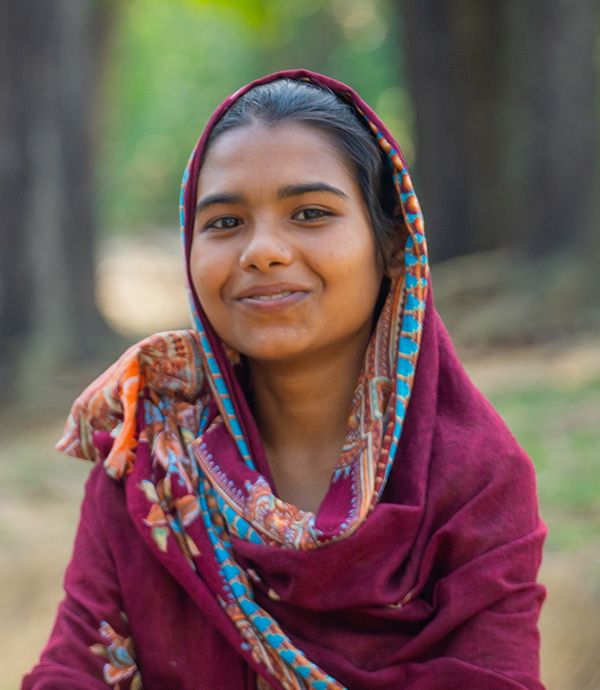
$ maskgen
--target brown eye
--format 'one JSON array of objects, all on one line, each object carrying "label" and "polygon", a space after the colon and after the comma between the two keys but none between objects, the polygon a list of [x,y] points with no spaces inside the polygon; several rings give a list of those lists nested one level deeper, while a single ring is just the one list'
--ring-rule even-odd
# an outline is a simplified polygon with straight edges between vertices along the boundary
[{"label": "brown eye", "polygon": [[314,208],[307,208],[297,212],[294,216],[294,220],[309,221],[318,220],[326,216],[332,215],[332,214],[322,209]]},{"label": "brown eye", "polygon": [[225,230],[232,229],[239,226],[241,223],[240,219],[232,216],[224,216],[213,221],[205,227],[208,229],[212,229]]}]

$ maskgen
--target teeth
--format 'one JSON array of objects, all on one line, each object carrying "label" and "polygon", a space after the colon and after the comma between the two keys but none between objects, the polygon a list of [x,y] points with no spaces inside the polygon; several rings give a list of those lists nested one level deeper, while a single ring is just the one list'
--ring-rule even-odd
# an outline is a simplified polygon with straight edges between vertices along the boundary
[{"label": "teeth", "polygon": [[256,300],[265,301],[270,301],[282,298],[282,297],[286,297],[292,294],[292,291],[283,291],[278,293],[267,295],[253,295],[249,298]]}]

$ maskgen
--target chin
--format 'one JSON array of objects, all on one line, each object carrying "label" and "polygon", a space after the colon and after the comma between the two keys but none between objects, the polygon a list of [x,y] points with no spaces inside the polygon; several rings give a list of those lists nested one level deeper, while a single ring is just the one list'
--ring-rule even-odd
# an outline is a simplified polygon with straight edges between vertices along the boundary
[{"label": "chin", "polygon": [[308,348],[303,346],[299,339],[278,339],[274,338],[258,343],[250,343],[246,340],[239,348],[234,348],[248,359],[257,361],[268,362],[276,362],[291,361],[308,354]]},{"label": "chin", "polygon": [[297,346],[288,348],[275,346],[260,348],[246,348],[242,354],[249,360],[265,362],[290,362],[301,357],[307,353],[303,350],[300,350]]}]

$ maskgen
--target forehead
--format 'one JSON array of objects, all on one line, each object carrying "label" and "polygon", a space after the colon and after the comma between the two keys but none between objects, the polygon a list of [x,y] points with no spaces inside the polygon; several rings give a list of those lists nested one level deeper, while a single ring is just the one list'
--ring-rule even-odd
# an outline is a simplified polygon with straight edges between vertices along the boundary
[{"label": "forehead", "polygon": [[312,127],[296,123],[284,123],[273,125],[255,123],[227,131],[216,139],[207,153],[198,178],[198,195],[212,192],[227,186],[245,187],[260,182],[268,182],[280,185],[317,179],[345,186],[344,191],[353,192],[358,188],[355,176],[330,136]]}]

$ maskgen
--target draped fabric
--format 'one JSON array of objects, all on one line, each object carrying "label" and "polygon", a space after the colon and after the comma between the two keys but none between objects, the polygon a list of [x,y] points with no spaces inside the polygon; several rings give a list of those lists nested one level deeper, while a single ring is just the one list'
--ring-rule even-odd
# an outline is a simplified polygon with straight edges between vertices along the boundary
[{"label": "draped fabric", "polygon": [[[124,484],[129,518],[153,555],[211,620],[202,635],[218,637],[220,651],[200,660],[217,668],[233,655],[265,687],[318,690],[388,688],[539,688],[537,615],[545,592],[536,582],[545,529],[538,515],[533,467],[497,414],[470,382],[458,360],[433,304],[422,215],[401,150],[372,110],[344,84],[302,69],[268,76],[241,89],[217,109],[192,153],[182,184],[179,208],[194,329],[156,334],[132,347],[76,400],[59,448],[72,455],[102,463],[109,481]],[[353,398],[345,441],[327,492],[316,514],[278,498],[256,426],[244,395],[238,355],[219,340],[203,312],[191,285],[189,262],[196,189],[203,148],[211,128],[234,101],[253,86],[284,76],[324,85],[352,104],[387,156],[406,230],[403,274],[393,280],[369,344]],[[116,647],[126,652],[123,681],[138,677],[145,687],[175,687],[155,684],[124,642]],[[104,637],[123,638],[104,626]],[[121,575],[120,587],[136,586]]]}]

